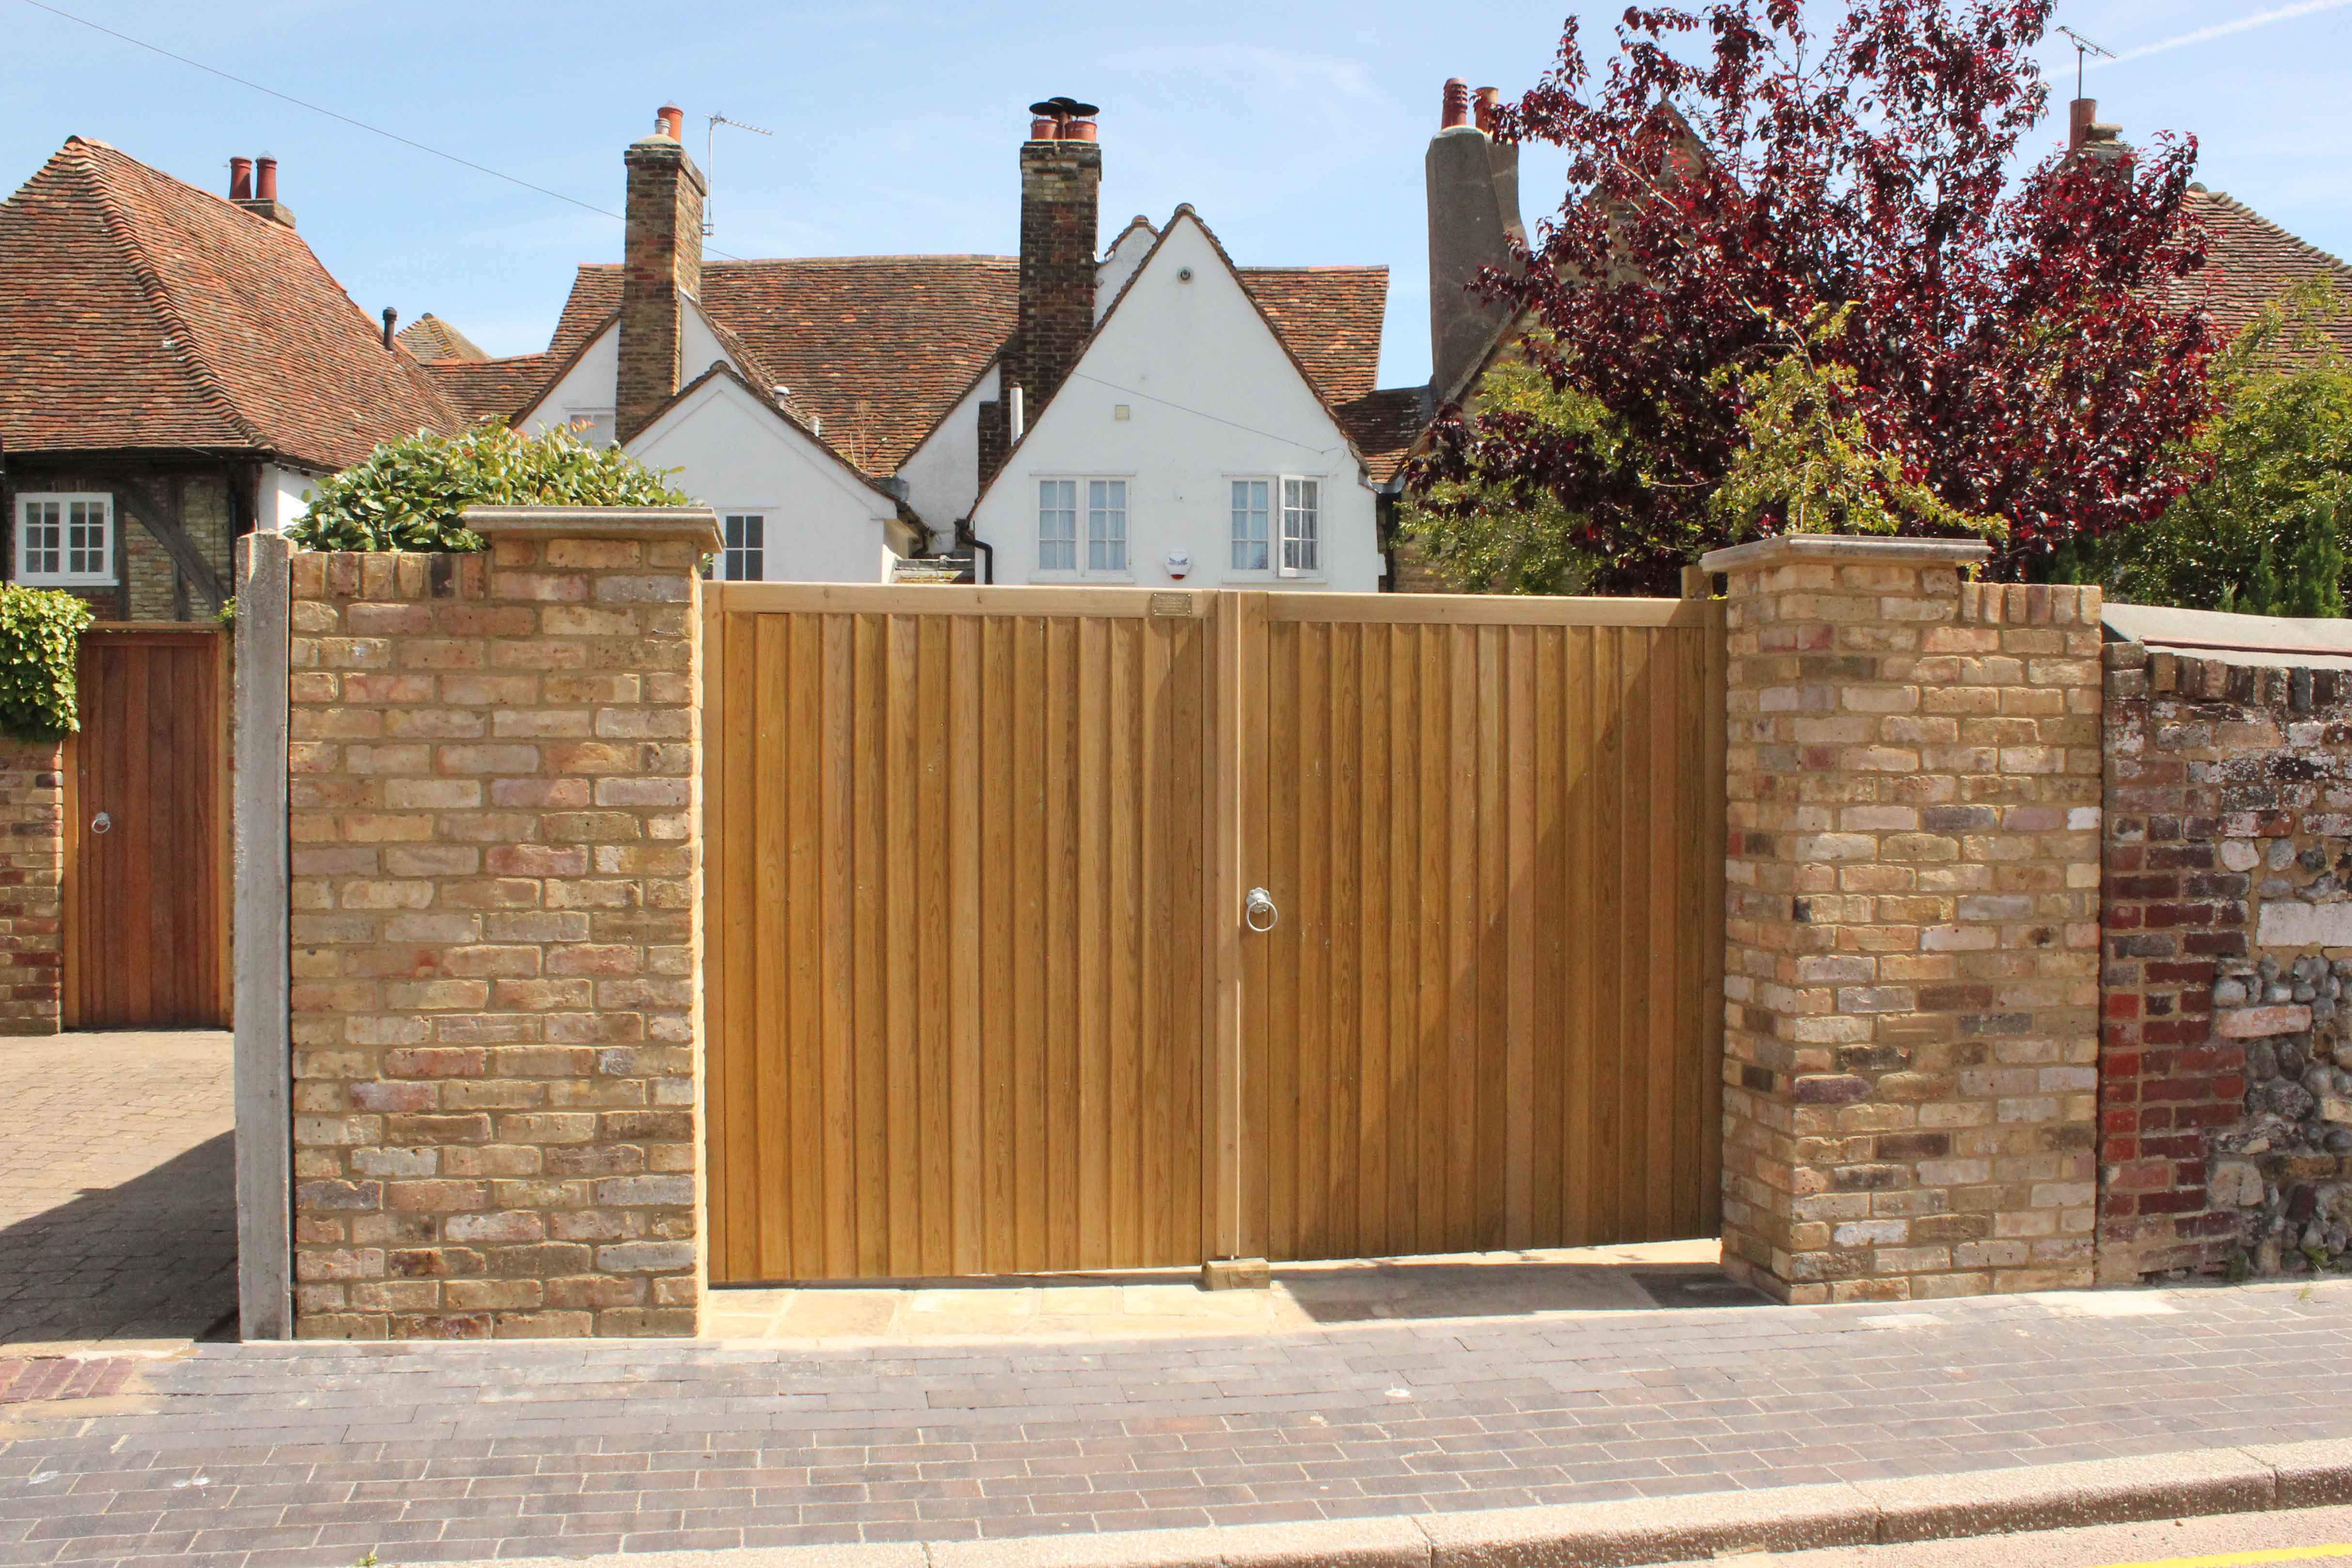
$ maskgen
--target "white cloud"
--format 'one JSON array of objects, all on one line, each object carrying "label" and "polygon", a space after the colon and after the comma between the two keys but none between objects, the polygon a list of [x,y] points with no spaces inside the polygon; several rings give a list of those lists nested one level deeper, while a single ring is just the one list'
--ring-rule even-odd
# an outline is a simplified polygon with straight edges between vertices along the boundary
[{"label": "white cloud", "polygon": [[2352,0],[2299,0],[2293,4],[2218,23],[2171,37],[2124,50],[2112,59],[2090,61],[2090,68],[2097,68],[2205,42],[2285,20],[2352,5]]}]

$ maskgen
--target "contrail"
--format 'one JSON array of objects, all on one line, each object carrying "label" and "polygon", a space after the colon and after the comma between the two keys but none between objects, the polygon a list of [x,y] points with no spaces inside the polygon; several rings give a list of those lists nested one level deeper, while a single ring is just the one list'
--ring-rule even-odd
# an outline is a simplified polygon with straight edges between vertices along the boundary
[{"label": "contrail", "polygon": [[2186,34],[2126,50],[2113,59],[2090,61],[2090,68],[2096,68],[2200,43],[2281,21],[2340,8],[2352,4],[2352,0],[2299,0],[2292,4],[2210,26]]}]

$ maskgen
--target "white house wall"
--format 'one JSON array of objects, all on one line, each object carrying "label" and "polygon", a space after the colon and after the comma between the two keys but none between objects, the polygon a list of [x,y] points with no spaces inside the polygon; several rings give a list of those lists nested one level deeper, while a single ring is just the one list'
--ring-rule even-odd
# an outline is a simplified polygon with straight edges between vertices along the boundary
[{"label": "white house wall", "polygon": [[[1375,496],[1344,436],[1195,220],[1181,215],[980,504],[974,530],[994,548],[996,581],[1169,584],[1168,552],[1181,547],[1191,556],[1190,587],[1247,586],[1373,591],[1385,568],[1378,545]],[[1128,478],[1129,570],[1125,574],[1045,573],[1037,570],[1036,481],[1043,477]],[[1232,569],[1230,480],[1287,475],[1320,480],[1322,571],[1312,580]],[[1079,488],[1079,556],[1085,558],[1085,489]]]},{"label": "white house wall", "polygon": [[534,434],[568,424],[575,415],[601,416],[608,440],[617,386],[617,328],[608,323],[548,392],[522,423],[523,433]]},{"label": "white house wall", "polygon": [[300,470],[268,464],[262,467],[258,489],[256,528],[264,531],[281,531],[306,514],[310,504],[306,497],[320,481],[318,476]]},{"label": "white house wall", "polygon": [[968,516],[979,491],[979,405],[998,396],[998,370],[992,365],[925,441],[902,463],[898,475],[909,485],[908,504],[932,531],[936,547],[945,549],[951,543],[954,522]]},{"label": "white house wall", "polygon": [[677,470],[670,482],[721,514],[757,512],[765,517],[765,577],[767,580],[874,583],[887,580],[895,510],[889,499],[847,473],[836,460],[732,380],[716,377],[671,409],[628,444],[626,451],[655,470]]},{"label": "white house wall", "polygon": [[1130,223],[1097,266],[1094,315],[1097,326],[1154,243],[1157,235],[1148,225]]}]

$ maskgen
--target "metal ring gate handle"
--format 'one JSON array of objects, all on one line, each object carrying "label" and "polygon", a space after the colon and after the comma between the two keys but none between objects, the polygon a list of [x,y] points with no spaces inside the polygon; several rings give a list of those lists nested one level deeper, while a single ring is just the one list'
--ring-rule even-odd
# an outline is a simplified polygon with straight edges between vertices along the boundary
[{"label": "metal ring gate handle", "polygon": [[[1270,894],[1263,887],[1250,889],[1245,897],[1244,915],[1245,925],[1255,934],[1269,933],[1278,924],[1279,912]],[[1261,914],[1266,917],[1264,925],[1257,922]]]},{"label": "metal ring gate handle", "polygon": [[105,811],[100,811],[91,820],[90,830],[94,834],[104,834],[110,831],[112,824],[110,814]]}]

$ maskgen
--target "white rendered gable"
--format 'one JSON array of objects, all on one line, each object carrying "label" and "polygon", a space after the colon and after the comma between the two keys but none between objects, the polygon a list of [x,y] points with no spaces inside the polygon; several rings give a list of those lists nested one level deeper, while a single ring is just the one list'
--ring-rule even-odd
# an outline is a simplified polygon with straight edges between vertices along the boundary
[{"label": "white rendered gable", "polygon": [[625,450],[656,471],[670,471],[669,483],[721,514],[756,514],[764,518],[765,578],[770,580],[874,583],[887,580],[897,510],[890,500],[846,469],[837,457],[729,375],[717,375],[695,388],[628,444]]},{"label": "white rendered gable", "polygon": [[[1370,591],[1378,589],[1385,563],[1378,546],[1375,494],[1346,437],[1196,218],[1181,212],[979,505],[974,530],[993,547],[998,582],[1097,580],[1162,586],[1178,580],[1169,565],[1173,551],[1188,557],[1187,587],[1254,586]],[[1320,557],[1317,571],[1302,579],[1233,566],[1232,485],[1236,479],[1280,482],[1286,475],[1317,481]],[[1077,479],[1081,570],[1064,574],[1042,568],[1037,528],[1042,479]],[[1128,568],[1123,574],[1086,570],[1088,480],[1124,482]]]},{"label": "white rendered gable", "polygon": [[[520,429],[526,434],[537,434],[547,429],[600,418],[604,422],[595,427],[609,440],[616,401],[618,319],[608,321],[522,420]],[[684,304],[680,350],[681,385],[690,384],[714,363],[724,363],[749,380],[749,371],[727,350],[698,307],[689,301]]]}]

